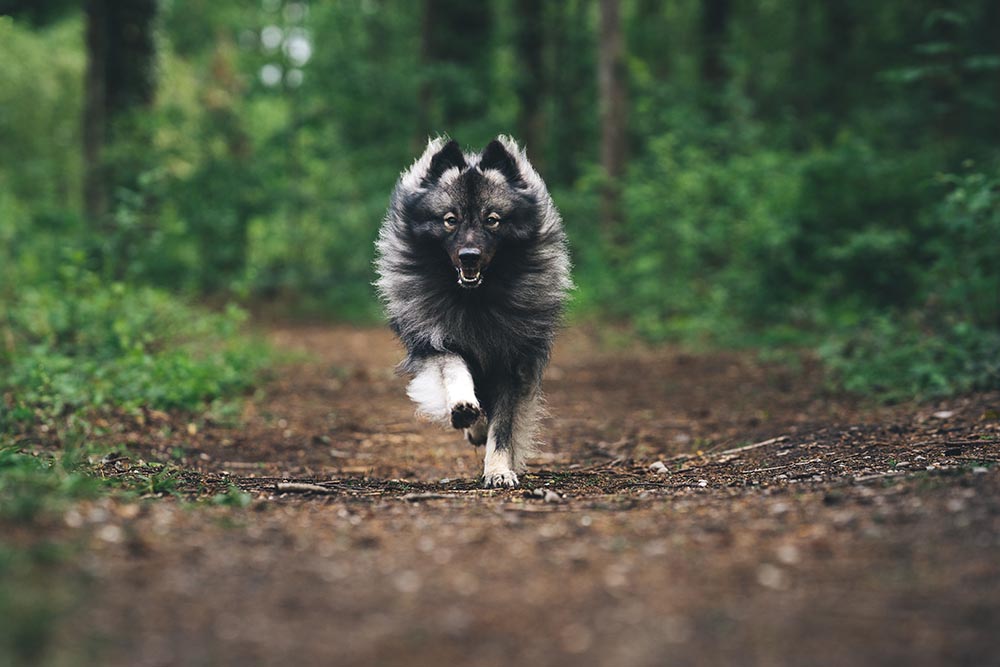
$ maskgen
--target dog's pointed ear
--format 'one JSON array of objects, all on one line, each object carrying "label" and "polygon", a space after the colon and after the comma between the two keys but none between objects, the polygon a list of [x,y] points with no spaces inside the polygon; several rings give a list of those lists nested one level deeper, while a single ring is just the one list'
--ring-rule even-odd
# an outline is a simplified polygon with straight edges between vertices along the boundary
[{"label": "dog's pointed ear", "polygon": [[521,188],[525,185],[515,158],[499,139],[494,139],[485,148],[480,159],[479,166],[481,170],[492,169],[499,170],[511,184]]},{"label": "dog's pointed ear", "polygon": [[456,141],[452,140],[446,144],[436,153],[432,157],[427,171],[422,180],[422,184],[425,186],[435,182],[441,177],[444,172],[454,167],[461,169],[466,168],[466,163],[459,145]]}]

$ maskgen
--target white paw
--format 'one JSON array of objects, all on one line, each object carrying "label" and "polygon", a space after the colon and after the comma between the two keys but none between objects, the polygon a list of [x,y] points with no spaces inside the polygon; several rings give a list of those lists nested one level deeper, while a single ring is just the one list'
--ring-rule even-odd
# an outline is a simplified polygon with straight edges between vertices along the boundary
[{"label": "white paw", "polygon": [[519,482],[516,474],[512,471],[508,469],[506,470],[497,470],[484,473],[483,480],[483,484],[484,488],[514,488],[518,486]]}]

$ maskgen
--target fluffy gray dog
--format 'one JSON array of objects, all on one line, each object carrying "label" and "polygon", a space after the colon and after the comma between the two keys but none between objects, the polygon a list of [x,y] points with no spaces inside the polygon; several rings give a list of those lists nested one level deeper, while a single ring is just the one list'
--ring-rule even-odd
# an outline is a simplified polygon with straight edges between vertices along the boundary
[{"label": "fluffy gray dog", "polygon": [[541,400],[541,381],[571,282],[569,254],[561,220],[542,179],[528,161],[523,150],[510,137],[500,136],[478,154],[463,153],[455,141],[432,139],[423,154],[398,180],[377,243],[377,286],[391,326],[408,351],[400,369],[414,376],[407,389],[420,414],[463,430],[472,445],[486,445],[483,479],[484,487],[514,487],[532,449]]}]

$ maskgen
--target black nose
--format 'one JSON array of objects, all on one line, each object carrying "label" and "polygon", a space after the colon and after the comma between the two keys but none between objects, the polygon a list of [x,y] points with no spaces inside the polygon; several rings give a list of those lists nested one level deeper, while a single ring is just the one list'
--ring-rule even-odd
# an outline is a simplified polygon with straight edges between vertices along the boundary
[{"label": "black nose", "polygon": [[464,248],[459,250],[458,257],[461,264],[465,266],[474,266],[480,260],[481,254],[481,250],[474,248]]}]

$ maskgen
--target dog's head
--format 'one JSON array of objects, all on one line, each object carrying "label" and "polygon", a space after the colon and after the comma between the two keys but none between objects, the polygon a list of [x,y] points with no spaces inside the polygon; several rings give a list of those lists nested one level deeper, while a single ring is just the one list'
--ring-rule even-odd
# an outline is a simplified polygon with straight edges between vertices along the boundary
[{"label": "dog's head", "polygon": [[465,288],[475,288],[481,285],[491,264],[504,247],[529,240],[537,233],[539,224],[537,188],[544,186],[516,144],[505,136],[489,142],[481,154],[463,154],[456,141],[432,140],[424,154],[400,179],[407,193],[403,201],[404,217],[414,238],[420,243],[440,248],[457,274],[458,285]]}]

